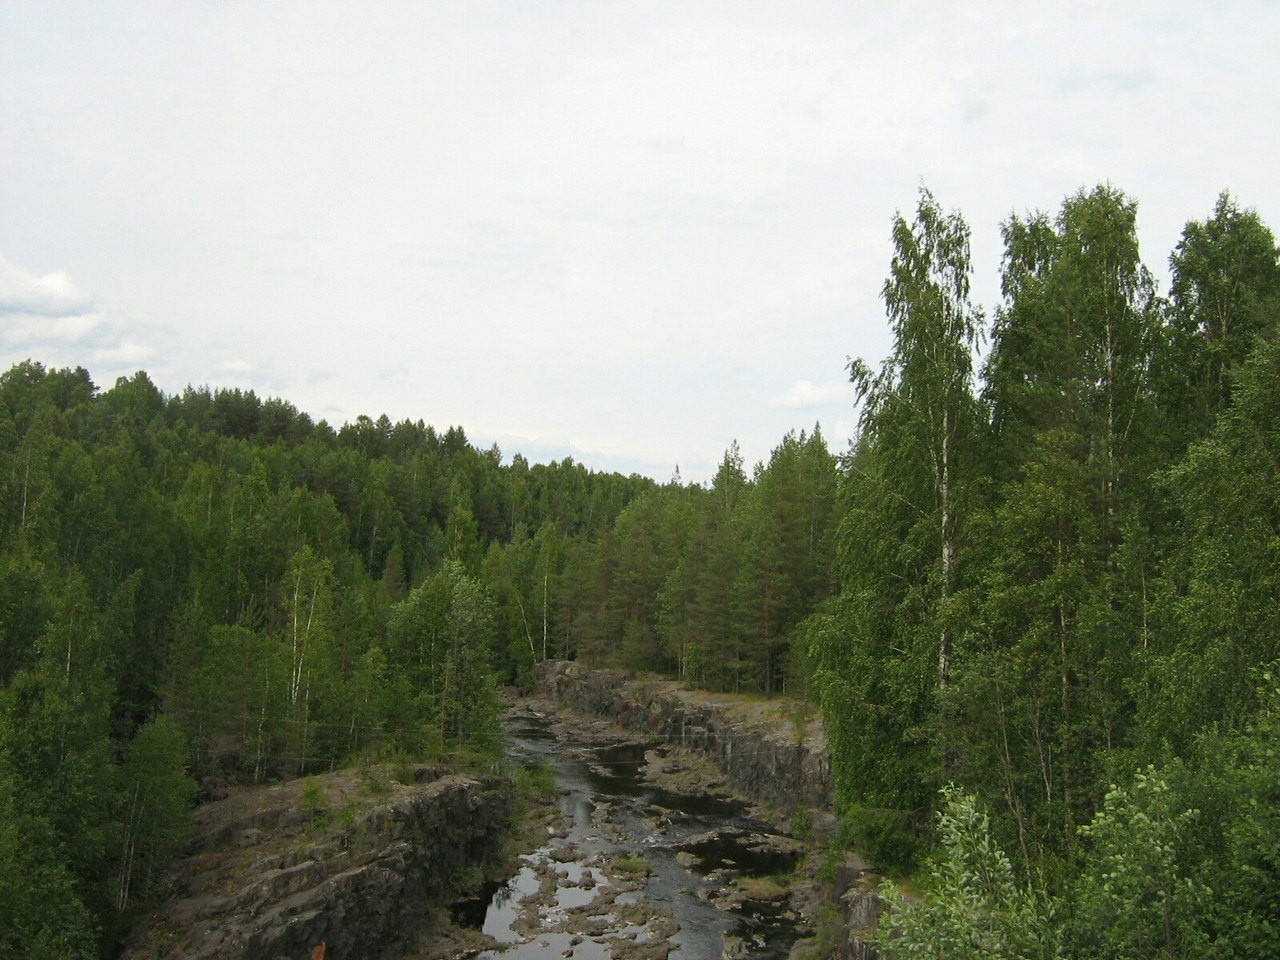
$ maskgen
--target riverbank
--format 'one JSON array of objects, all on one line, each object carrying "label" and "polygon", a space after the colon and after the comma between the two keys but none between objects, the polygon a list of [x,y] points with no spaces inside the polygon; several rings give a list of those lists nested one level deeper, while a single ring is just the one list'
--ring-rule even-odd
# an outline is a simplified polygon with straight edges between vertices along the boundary
[{"label": "riverbank", "polygon": [[537,666],[537,692],[524,703],[546,713],[562,736],[631,737],[660,747],[646,752],[642,777],[668,792],[738,798],[803,851],[782,881],[765,884],[748,877],[743,894],[730,889],[707,894],[714,901],[731,909],[736,901],[766,892],[796,916],[802,936],[792,948],[792,957],[867,960],[875,954],[861,938],[874,926],[879,910],[875,876],[867,863],[852,852],[837,852],[829,845],[834,831],[830,772],[820,720],[802,706],[785,700],[764,701],[688,690],[677,683],[588,668],[578,663],[548,662]]},{"label": "riverbank", "polygon": [[533,763],[551,772],[560,791],[555,805],[562,817],[537,848],[522,854],[520,872],[494,896],[486,913],[473,921],[502,945],[503,953],[481,954],[482,960],[550,960],[570,956],[583,960],[665,960],[669,953],[690,960],[719,960],[727,954],[784,960],[807,925],[792,909],[790,893],[805,846],[759,817],[706,759],[674,745],[634,735],[609,722],[569,713],[552,701],[527,698],[514,703],[508,721],[512,763]]},{"label": "riverbank", "polygon": [[[833,819],[823,796],[820,725],[793,708],[699,695],[670,683],[634,681],[572,665],[549,665],[543,689],[511,703],[507,722],[512,748],[506,776],[476,776],[411,765],[365,767],[271,786],[243,787],[197,811],[195,840],[171,873],[167,899],[137,925],[124,954],[130,959],[305,956],[325,942],[330,957],[509,960],[665,960],[672,951],[683,960],[733,960],[743,957],[861,960],[869,954],[854,934],[876,910],[866,865],[853,856],[823,853]],[[819,780],[790,790],[788,807],[746,789],[817,770]],[[568,690],[570,700],[604,705],[603,715],[583,712],[559,696]]]},{"label": "riverbank", "polygon": [[561,709],[566,707],[577,714],[608,720],[631,732],[645,734],[708,756],[742,795],[790,814],[805,810],[817,817],[831,811],[833,792],[829,756],[821,722],[810,704],[782,698],[768,700],[691,690],[676,682],[591,668],[572,661],[544,661],[535,666],[536,693]]}]

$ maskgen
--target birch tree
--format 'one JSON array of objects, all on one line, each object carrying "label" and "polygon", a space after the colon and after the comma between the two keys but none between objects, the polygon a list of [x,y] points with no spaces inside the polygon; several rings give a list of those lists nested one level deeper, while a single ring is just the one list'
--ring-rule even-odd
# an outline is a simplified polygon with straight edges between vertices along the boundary
[{"label": "birch tree", "polygon": [[1144,620],[1146,555],[1140,534],[1150,515],[1154,407],[1149,378],[1156,318],[1153,283],[1138,254],[1135,201],[1105,184],[1066,198],[1056,219],[1039,213],[1004,223],[1003,303],[997,314],[985,376],[992,428],[986,446],[992,495],[974,526],[977,541],[968,571],[966,654],[973,666],[955,700],[965,710],[963,755],[957,773],[990,797],[1003,796],[1024,848],[1070,850],[1076,842],[1075,828],[1095,810],[1106,755],[1124,740],[1132,718],[1131,692],[1125,685],[1135,671]]},{"label": "birch tree", "polygon": [[867,822],[863,842],[888,859],[907,854],[891,849],[893,837],[930,827],[927,810],[940,763],[947,764],[945,693],[954,667],[946,607],[955,585],[963,492],[977,409],[973,391],[972,358],[980,337],[981,316],[970,300],[970,232],[959,212],[945,213],[929,191],[922,191],[913,223],[898,215],[893,224],[894,252],[883,293],[894,344],[877,374],[859,359],[849,365],[862,406],[857,439],[843,491],[846,514],[837,537],[842,586],[838,630],[820,632],[826,641],[817,645],[818,684],[841,775],[842,803],[859,806]]}]

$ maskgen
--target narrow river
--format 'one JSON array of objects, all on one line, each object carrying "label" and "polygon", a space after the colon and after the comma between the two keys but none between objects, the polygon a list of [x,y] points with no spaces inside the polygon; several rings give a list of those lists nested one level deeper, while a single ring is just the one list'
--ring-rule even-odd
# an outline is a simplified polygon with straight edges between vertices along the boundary
[{"label": "narrow river", "polygon": [[[658,788],[640,776],[646,761],[667,753],[664,744],[636,739],[625,742],[557,737],[544,717],[528,714],[514,716],[509,727],[511,761],[523,764],[546,762],[554,773],[564,825],[542,847],[522,858],[519,874],[471,909],[470,921],[506,948],[479,955],[485,960],[537,960],[572,957],[581,960],[662,960],[670,949],[675,960],[734,960],[739,957],[784,958],[798,935],[795,915],[789,909],[779,877],[791,871],[799,852],[798,845],[749,813],[740,802],[702,795],[683,795]],[[458,920],[467,920],[465,904],[455,910]]]}]

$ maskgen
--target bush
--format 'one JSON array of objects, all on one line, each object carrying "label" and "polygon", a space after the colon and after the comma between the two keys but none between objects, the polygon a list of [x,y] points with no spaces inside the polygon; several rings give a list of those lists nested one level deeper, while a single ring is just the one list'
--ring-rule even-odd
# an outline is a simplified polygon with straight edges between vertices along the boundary
[{"label": "bush", "polygon": [[324,793],[318,780],[313,777],[307,777],[302,783],[301,806],[305,809],[316,811],[323,809],[325,805]]},{"label": "bush", "polygon": [[938,830],[944,849],[940,860],[930,869],[932,888],[923,903],[911,903],[890,883],[881,890],[887,909],[874,940],[886,960],[920,960],[924,958],[965,958],[969,960],[1031,960],[1056,955],[1050,910],[1044,897],[1017,885],[1009,859],[991,838],[987,814],[978,811],[976,799],[951,785],[943,790],[945,807],[938,815]]},{"label": "bush", "polygon": [[534,764],[517,767],[513,773],[517,802],[522,806],[526,806],[534,802],[546,800],[556,794],[556,786],[552,769],[544,760]]}]

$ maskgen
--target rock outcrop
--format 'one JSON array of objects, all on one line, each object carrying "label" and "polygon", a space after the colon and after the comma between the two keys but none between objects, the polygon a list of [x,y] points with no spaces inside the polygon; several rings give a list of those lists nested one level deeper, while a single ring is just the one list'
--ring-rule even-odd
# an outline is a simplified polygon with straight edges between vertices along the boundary
[{"label": "rock outcrop", "polygon": [[778,701],[771,703],[750,702],[739,698],[692,692],[671,681],[629,679],[622,673],[588,668],[575,662],[546,661],[535,666],[539,690],[579,712],[611,719],[626,729],[646,733],[705,753],[725,772],[740,793],[791,814],[800,809],[826,810],[832,806],[831,766],[819,717],[810,714],[788,714]]},{"label": "rock outcrop", "polygon": [[475,876],[498,854],[513,806],[510,783],[504,779],[444,774],[422,765],[398,774],[406,783],[393,782],[390,769],[345,772],[260,788],[248,788],[197,810],[195,836],[187,856],[169,872],[170,896],[135,929],[123,955],[128,958],[201,958],[269,960],[278,957],[303,957],[326,941],[330,956],[395,957],[415,948],[431,906],[453,892],[461,876]]}]

